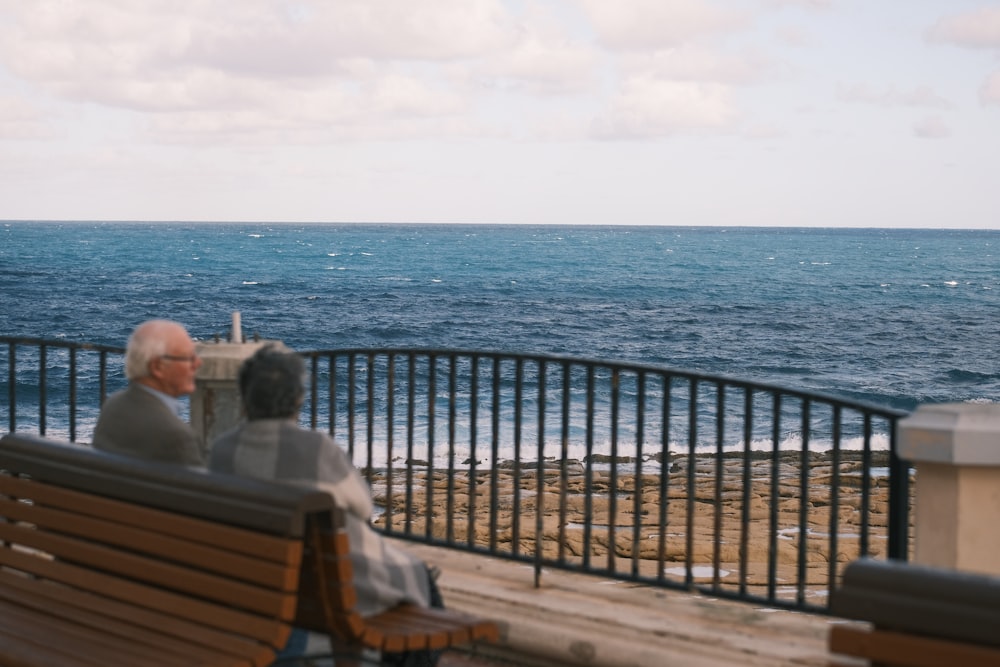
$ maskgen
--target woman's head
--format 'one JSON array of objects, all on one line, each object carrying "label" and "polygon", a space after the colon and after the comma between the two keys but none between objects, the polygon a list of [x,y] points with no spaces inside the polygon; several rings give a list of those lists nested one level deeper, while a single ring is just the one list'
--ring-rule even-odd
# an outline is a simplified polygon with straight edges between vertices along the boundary
[{"label": "woman's head", "polygon": [[302,405],[305,393],[304,383],[305,371],[305,364],[301,356],[291,351],[269,345],[260,349],[253,355],[242,363],[239,374],[239,387],[245,411],[249,420],[295,417]]}]

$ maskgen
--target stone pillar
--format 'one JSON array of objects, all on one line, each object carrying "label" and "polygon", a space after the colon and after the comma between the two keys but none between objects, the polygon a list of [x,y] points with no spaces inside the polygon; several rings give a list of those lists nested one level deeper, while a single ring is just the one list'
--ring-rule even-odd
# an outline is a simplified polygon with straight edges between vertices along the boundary
[{"label": "stone pillar", "polygon": [[244,342],[240,326],[240,314],[236,311],[233,315],[233,329],[229,341],[203,342],[196,343],[196,352],[203,360],[196,377],[196,388],[190,399],[190,420],[193,428],[204,440],[209,447],[214,439],[237,424],[242,417],[242,408],[238,385],[238,371],[243,361],[254,354],[258,349],[268,344],[282,345],[276,341],[264,341]]},{"label": "stone pillar", "polygon": [[899,456],[916,465],[915,498],[915,561],[926,565],[991,574],[1000,574],[1000,404],[973,404],[952,403],[919,406],[917,410],[899,423]]}]

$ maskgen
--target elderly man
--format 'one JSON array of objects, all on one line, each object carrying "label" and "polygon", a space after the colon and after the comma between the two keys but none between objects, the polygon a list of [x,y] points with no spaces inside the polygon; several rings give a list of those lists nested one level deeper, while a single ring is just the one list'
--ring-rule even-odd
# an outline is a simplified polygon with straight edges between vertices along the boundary
[{"label": "elderly man", "polygon": [[128,387],[108,397],[101,410],[94,434],[93,445],[97,449],[163,462],[200,466],[205,466],[206,455],[202,444],[192,428],[179,417],[180,407],[179,398],[193,392],[195,388],[195,375],[202,362],[195,351],[195,345],[182,325],[168,320],[150,320],[138,326],[127,341],[125,370],[129,383]]}]

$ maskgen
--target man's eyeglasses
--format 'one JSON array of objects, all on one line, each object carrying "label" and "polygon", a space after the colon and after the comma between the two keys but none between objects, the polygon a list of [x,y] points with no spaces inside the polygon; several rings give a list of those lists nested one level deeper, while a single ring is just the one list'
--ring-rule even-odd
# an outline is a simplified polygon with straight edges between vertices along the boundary
[{"label": "man's eyeglasses", "polygon": [[194,364],[198,361],[200,357],[196,354],[188,356],[184,356],[172,355],[165,354],[160,356],[161,359],[165,359],[170,361],[181,362],[185,362],[189,364]]}]

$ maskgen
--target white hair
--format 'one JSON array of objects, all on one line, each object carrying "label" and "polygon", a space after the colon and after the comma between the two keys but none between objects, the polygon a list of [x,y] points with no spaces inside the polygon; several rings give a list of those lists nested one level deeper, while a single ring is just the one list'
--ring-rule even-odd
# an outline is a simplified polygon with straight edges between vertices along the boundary
[{"label": "white hair", "polygon": [[130,336],[127,343],[125,358],[125,374],[129,381],[149,376],[149,365],[152,360],[166,354],[170,335],[175,332],[177,328],[184,329],[179,323],[168,320],[150,320],[139,325]]}]

